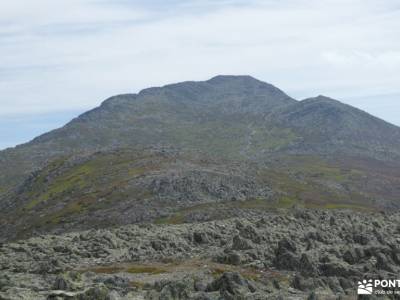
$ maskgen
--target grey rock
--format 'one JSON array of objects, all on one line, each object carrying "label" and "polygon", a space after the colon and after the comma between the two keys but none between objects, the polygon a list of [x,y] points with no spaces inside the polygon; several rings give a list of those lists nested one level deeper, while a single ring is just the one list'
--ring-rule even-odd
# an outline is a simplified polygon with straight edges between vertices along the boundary
[{"label": "grey rock", "polygon": [[230,273],[224,273],[221,277],[217,279],[208,286],[207,291],[220,291],[221,295],[222,296],[227,299],[236,299],[239,297],[244,297],[250,293],[254,293],[256,290],[254,286],[252,285],[239,274],[234,272]]},{"label": "grey rock", "polygon": [[232,249],[235,250],[244,250],[253,249],[254,247],[250,241],[246,239],[241,237],[240,235],[237,235],[233,237]]}]

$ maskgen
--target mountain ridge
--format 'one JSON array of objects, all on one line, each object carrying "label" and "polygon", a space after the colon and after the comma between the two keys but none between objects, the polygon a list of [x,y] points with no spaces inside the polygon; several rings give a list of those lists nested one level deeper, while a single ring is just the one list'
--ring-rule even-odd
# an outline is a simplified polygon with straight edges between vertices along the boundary
[{"label": "mountain ridge", "polygon": [[[277,209],[297,205],[308,207],[351,207],[355,209],[391,209],[399,207],[400,187],[400,128],[351,106],[321,95],[299,101],[292,98],[276,87],[248,76],[233,76],[221,75],[202,82],[190,81],[145,89],[136,94],[123,94],[108,98],[98,107],[82,114],[62,127],[40,136],[28,143],[0,152],[0,207],[9,210],[8,226],[0,230],[0,235],[14,238],[24,232],[52,230],[60,232],[85,228],[85,220],[102,220],[101,227],[120,223],[118,213],[130,212],[131,216],[123,222],[173,220],[188,221],[200,218],[218,218],[222,210],[224,215],[245,213],[254,209]],[[223,169],[230,170],[229,174],[223,174]],[[264,194],[262,187],[271,192]],[[0,219],[7,217],[0,213]],[[126,174],[125,179],[119,174]]]}]

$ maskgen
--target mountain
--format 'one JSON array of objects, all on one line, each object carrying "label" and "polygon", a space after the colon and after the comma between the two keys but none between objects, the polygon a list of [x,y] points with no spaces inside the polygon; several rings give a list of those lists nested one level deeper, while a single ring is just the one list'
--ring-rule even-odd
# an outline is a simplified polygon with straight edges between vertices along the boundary
[{"label": "mountain", "polygon": [[249,118],[254,122],[263,123],[263,115],[278,107],[295,101],[273,86],[259,81],[247,76],[218,76],[206,82],[186,82],[163,87],[146,89],[137,94],[119,95],[106,100],[101,106],[80,116],[61,128],[43,135],[26,144],[2,152],[0,156],[0,168],[5,171],[0,175],[0,191],[4,191],[11,185],[18,182],[36,168],[43,167],[49,160],[64,155],[87,153],[106,148],[115,148],[127,146],[171,145],[207,149],[210,145],[225,156],[226,142],[238,144],[243,141],[235,141],[234,135],[240,139],[245,139],[245,135],[251,130],[248,128]]},{"label": "mountain", "polygon": [[282,126],[288,126],[298,135],[302,137],[303,141],[303,145],[296,145],[296,148],[304,148],[307,153],[312,150],[317,153],[325,152],[332,153],[354,154],[377,158],[384,160],[395,160],[399,157],[400,141],[399,128],[375,117],[363,111],[330,98],[322,96],[317,96],[319,97],[306,99],[297,103],[285,107],[277,116]]},{"label": "mountain", "polygon": [[109,98],[98,107],[81,115],[62,127],[38,137],[28,143],[0,152],[0,238],[13,239],[31,235],[37,232],[60,232],[147,221],[176,223],[252,214],[260,210],[271,210],[296,206],[331,208],[351,208],[359,210],[398,208],[400,192],[400,128],[343,103],[323,96],[298,101],[290,97],[278,88],[248,76],[218,76],[203,82],[187,82],[146,89],[136,94],[119,95]]}]

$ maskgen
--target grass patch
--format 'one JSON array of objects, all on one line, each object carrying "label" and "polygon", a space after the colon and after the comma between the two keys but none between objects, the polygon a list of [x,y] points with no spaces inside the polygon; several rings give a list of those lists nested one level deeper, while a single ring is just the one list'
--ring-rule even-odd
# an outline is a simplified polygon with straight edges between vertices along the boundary
[{"label": "grass patch", "polygon": [[139,274],[143,273],[156,275],[157,274],[162,274],[167,272],[167,270],[161,267],[137,265],[138,266],[132,266],[125,270],[128,273],[135,274]]},{"label": "grass patch", "polygon": [[295,199],[287,196],[284,196],[280,198],[278,202],[277,208],[288,208],[292,207],[294,207],[292,206],[299,202]]},{"label": "grass patch", "polygon": [[331,163],[324,160],[321,157],[309,155],[301,155],[297,156],[291,156],[285,159],[290,167],[291,168],[284,171],[298,172],[302,173],[307,177],[311,179],[318,179],[331,180],[335,182],[341,183],[353,180],[360,177],[364,175],[364,172],[354,169],[348,168],[344,168],[343,166]]},{"label": "grass patch", "polygon": [[221,276],[224,272],[230,271],[229,270],[218,267],[219,268],[214,268],[211,273],[213,277],[217,277]]},{"label": "grass patch", "polygon": [[166,268],[160,266],[142,265],[130,265],[129,267],[120,265],[116,266],[105,266],[87,269],[82,271],[89,271],[94,272],[100,274],[113,274],[125,272],[132,274],[148,274],[153,275],[166,273],[168,272]]},{"label": "grass patch", "polygon": [[261,275],[259,272],[250,270],[244,270],[241,274],[245,279],[253,281],[258,281],[260,279]]},{"label": "grass patch", "polygon": [[110,266],[108,267],[100,267],[87,270],[98,274],[114,274],[119,273],[124,269],[120,267]]},{"label": "grass patch", "polygon": [[336,203],[329,203],[324,205],[324,208],[329,209],[349,209],[359,211],[359,210],[370,211],[375,211],[374,209],[364,206],[356,204],[352,204]]},{"label": "grass patch", "polygon": [[[89,195],[93,198],[100,198],[96,196],[103,196],[108,199],[125,199],[128,195],[121,195],[121,192],[131,179],[145,173],[150,170],[157,168],[162,161],[145,167],[137,164],[141,163],[140,159],[146,159],[147,156],[143,157],[139,157],[128,152],[119,152],[110,154],[98,154],[94,157],[84,162],[74,165],[66,164],[67,159],[58,160],[52,163],[40,172],[30,187],[26,194],[28,200],[22,210],[31,210],[40,204],[50,205],[55,201],[61,201],[66,198],[73,199],[82,199],[82,195]],[[77,207],[68,209],[71,211],[81,211]]]},{"label": "grass patch", "polygon": [[272,209],[285,208],[289,208],[299,202],[294,198],[289,197],[287,196],[283,196],[277,201],[272,201],[274,200],[260,198],[243,201],[237,202],[231,202],[230,205],[232,206],[241,208],[246,209],[267,209],[265,210]]},{"label": "grass patch", "polygon": [[73,169],[69,171],[65,174],[57,178],[49,185],[44,183],[40,176],[33,187],[33,189],[28,195],[34,199],[28,203],[25,207],[25,209],[30,210],[39,204],[55,198],[60,198],[64,194],[72,193],[74,189],[75,190],[80,190],[90,183],[87,178],[91,177],[90,176],[90,172],[93,170],[88,166],[84,165]]},{"label": "grass patch", "polygon": [[155,220],[154,223],[155,224],[163,225],[162,224],[172,225],[185,223],[186,217],[189,214],[193,212],[209,211],[210,209],[215,210],[226,208],[254,209],[268,210],[283,209],[288,209],[299,202],[297,199],[286,196],[282,196],[278,201],[274,201],[270,199],[261,198],[251,199],[243,201],[229,201],[219,202],[205,203],[192,206],[180,209],[172,215],[167,217],[160,218]]},{"label": "grass patch", "polygon": [[132,281],[128,284],[132,287],[136,289],[144,289],[145,285],[145,283],[137,281]]},{"label": "grass patch", "polygon": [[291,129],[273,127],[269,129],[264,128],[260,128],[254,131],[253,135],[251,140],[252,146],[250,151],[254,154],[258,153],[260,150],[264,150],[266,149],[274,151],[286,146],[295,141],[297,137]]},{"label": "grass patch", "polygon": [[[153,222],[156,224],[170,224],[168,225],[180,224],[185,223],[185,218],[188,214],[193,212],[206,210],[211,207],[216,207],[220,205],[219,203],[215,202],[206,202],[208,203],[204,203],[193,205],[194,206],[185,207],[180,209],[172,215],[170,216],[157,219]],[[230,202],[225,202],[227,203],[220,202],[224,205],[229,205]]]},{"label": "grass patch", "polygon": [[332,210],[339,209],[337,210],[343,209],[347,209],[357,211],[372,212],[376,212],[376,209],[373,207],[360,204],[352,203],[340,203],[330,202],[328,203],[308,203],[304,206],[307,208],[318,209],[325,209]]},{"label": "grass patch", "polygon": [[4,193],[8,190],[6,188],[0,186],[0,194]]},{"label": "grass patch", "polygon": [[159,225],[166,224],[171,225],[180,224],[184,223],[185,217],[182,213],[179,212],[169,217],[161,218],[155,220],[154,223]]}]

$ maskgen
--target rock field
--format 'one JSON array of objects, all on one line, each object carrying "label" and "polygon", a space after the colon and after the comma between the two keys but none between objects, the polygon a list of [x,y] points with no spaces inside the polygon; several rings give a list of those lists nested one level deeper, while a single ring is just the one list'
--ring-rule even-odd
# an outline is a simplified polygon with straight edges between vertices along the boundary
[{"label": "rock field", "polygon": [[356,282],[364,278],[398,279],[400,272],[400,213],[359,213],[343,210],[328,210],[294,209],[290,212],[264,213],[257,217],[239,218],[191,224],[169,225],[142,224],[70,233],[62,235],[44,235],[0,245],[0,299],[145,299],[356,299]]}]

